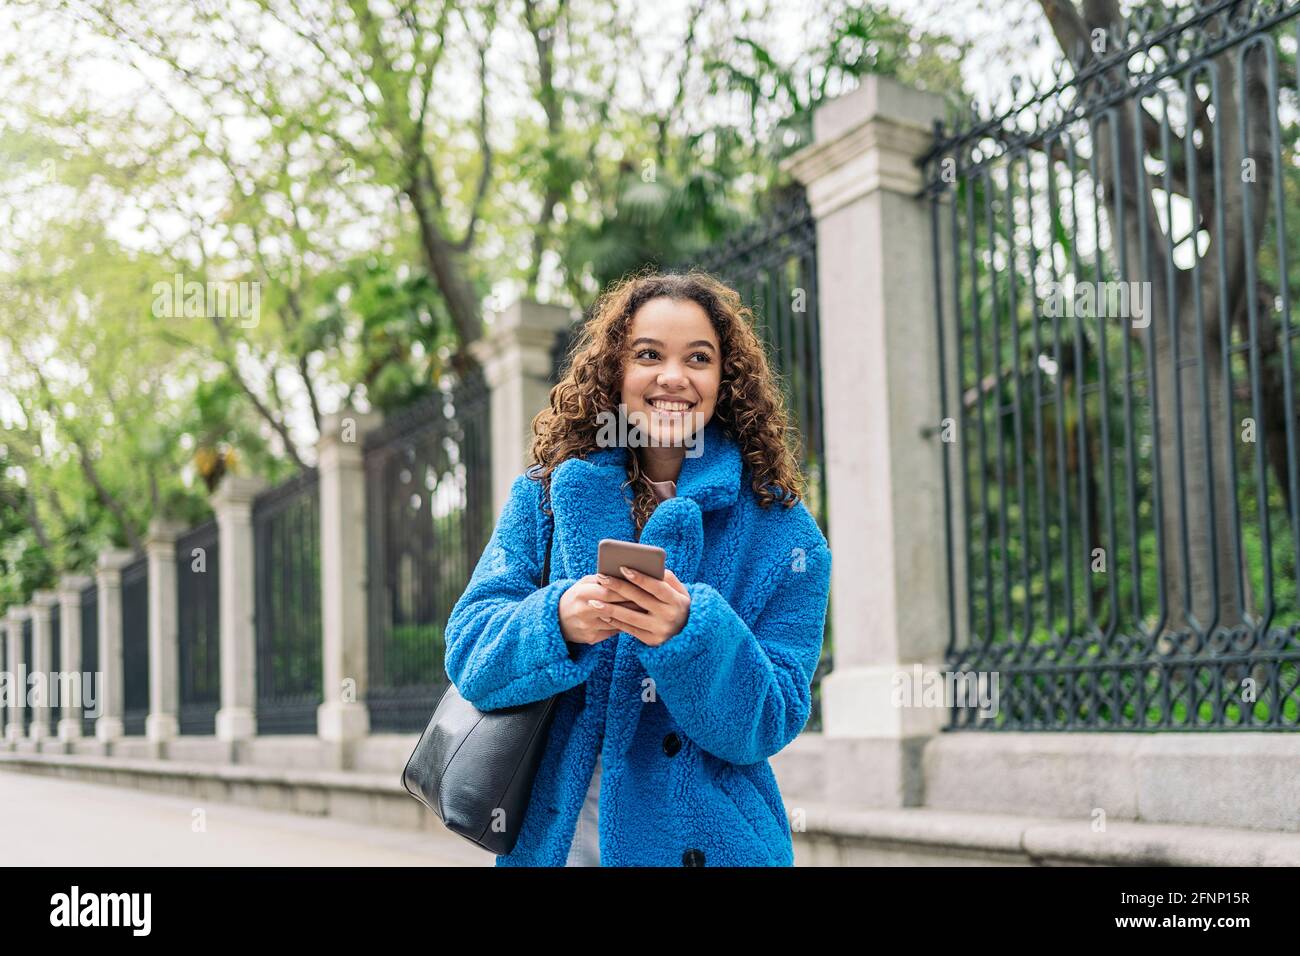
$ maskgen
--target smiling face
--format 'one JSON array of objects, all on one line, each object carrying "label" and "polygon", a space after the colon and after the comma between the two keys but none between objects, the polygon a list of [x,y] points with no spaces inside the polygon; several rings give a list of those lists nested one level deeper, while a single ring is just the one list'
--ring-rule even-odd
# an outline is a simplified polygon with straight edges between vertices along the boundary
[{"label": "smiling face", "polygon": [[704,308],[695,301],[658,297],[645,302],[636,312],[628,329],[621,399],[633,424],[647,423],[650,445],[675,445],[703,428],[715,410],[721,375],[721,356],[719,339]]}]

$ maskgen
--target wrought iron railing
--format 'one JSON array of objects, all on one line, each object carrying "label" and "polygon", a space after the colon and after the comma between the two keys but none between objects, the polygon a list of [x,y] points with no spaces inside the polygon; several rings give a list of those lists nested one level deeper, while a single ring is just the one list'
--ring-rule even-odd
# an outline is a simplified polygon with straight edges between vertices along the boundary
[{"label": "wrought iron railing", "polygon": [[123,733],[128,736],[144,736],[149,706],[148,615],[148,556],[142,555],[123,568],[121,574],[123,681]]},{"label": "wrought iron railing", "polygon": [[[61,607],[57,603],[51,606],[50,627],[50,671],[51,675],[57,675],[62,670],[61,639]],[[51,713],[51,720],[56,724],[59,718],[58,708],[53,709]]]},{"label": "wrought iron railing", "polygon": [[456,387],[446,382],[443,390],[398,413],[364,438],[367,497],[369,600],[367,702],[372,730],[383,732],[417,732],[423,729],[445,683],[443,632],[451,610],[464,589],[491,534],[493,517],[488,389],[477,372]]},{"label": "wrought iron railing", "polygon": [[255,617],[257,694],[256,717],[258,734],[315,734],[317,709],[323,700],[320,542],[319,523],[319,475],[314,467],[256,497],[253,504],[256,605]]},{"label": "wrought iron railing", "polygon": [[176,551],[178,607],[179,730],[181,734],[214,734],[215,716],[220,703],[220,599],[219,540],[216,520],[210,520],[176,538]]},{"label": "wrought iron railing", "polygon": [[[102,708],[103,681],[99,673],[98,658],[98,585],[93,581],[81,591],[81,670],[84,675],[90,675],[93,709]],[[87,716],[84,711],[87,689],[83,683],[83,701],[82,732],[85,737],[93,736],[95,732],[95,717]]]},{"label": "wrought iron railing", "polygon": [[[21,628],[22,654],[27,676],[33,672],[33,622],[30,615],[22,621]],[[22,727],[24,738],[30,733],[30,728],[34,718],[34,714],[30,696],[23,687]]]},{"label": "wrought iron railing", "polygon": [[949,516],[949,670],[998,681],[995,707],[955,700],[950,729],[1033,730],[1295,730],[1300,721],[1300,482],[1297,478],[1297,324],[1291,289],[1300,279],[1295,238],[1300,177],[1296,143],[1296,2],[1187,4],[1160,14],[1146,8],[1110,30],[1098,29],[1042,88],[1027,88],[1011,107],[993,117],[940,126],[925,168],[932,213],[943,416],[940,433]]}]

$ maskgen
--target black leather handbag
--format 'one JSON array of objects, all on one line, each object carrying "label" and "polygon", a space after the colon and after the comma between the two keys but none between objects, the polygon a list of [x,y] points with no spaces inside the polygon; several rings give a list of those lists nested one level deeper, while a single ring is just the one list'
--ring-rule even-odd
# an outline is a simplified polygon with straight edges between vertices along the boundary
[{"label": "black leather handbag", "polygon": [[[487,712],[479,710],[462,698],[453,684],[446,687],[402,774],[404,788],[439,817],[447,828],[494,854],[505,855],[514,850],[544,751],[559,695],[539,701]],[[548,584],[551,541],[548,536],[541,587]]]}]

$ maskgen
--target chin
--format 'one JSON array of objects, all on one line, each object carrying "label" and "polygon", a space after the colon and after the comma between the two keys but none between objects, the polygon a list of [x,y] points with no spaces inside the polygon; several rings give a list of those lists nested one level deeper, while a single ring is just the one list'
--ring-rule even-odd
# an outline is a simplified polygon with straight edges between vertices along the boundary
[{"label": "chin", "polygon": [[649,427],[650,438],[654,444],[671,446],[687,444],[694,440],[696,436],[702,434],[707,421],[696,424],[695,413],[692,411],[689,425],[675,428],[669,424],[652,423]]}]

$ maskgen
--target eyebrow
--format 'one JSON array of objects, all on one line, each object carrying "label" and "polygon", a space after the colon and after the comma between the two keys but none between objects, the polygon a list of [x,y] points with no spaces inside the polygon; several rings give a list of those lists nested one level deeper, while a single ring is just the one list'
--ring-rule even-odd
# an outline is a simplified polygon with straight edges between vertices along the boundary
[{"label": "eyebrow", "polygon": [[[647,337],[639,337],[630,344],[634,346],[642,342],[663,347],[664,343],[659,340]],[[686,348],[692,348],[702,346],[711,349],[715,349],[711,342],[703,340],[697,340],[687,344]]]}]

